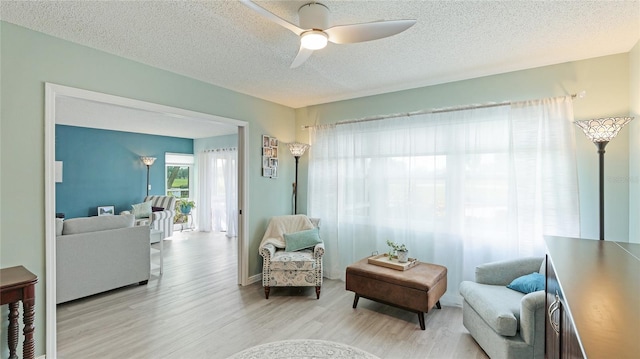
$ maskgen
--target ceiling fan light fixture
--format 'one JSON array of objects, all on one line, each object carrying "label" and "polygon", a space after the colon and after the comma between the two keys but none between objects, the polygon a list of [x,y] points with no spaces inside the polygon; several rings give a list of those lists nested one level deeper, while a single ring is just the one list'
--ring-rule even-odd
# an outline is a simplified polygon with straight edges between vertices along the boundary
[{"label": "ceiling fan light fixture", "polygon": [[319,30],[310,30],[301,34],[301,46],[307,49],[312,50],[318,50],[326,47],[328,40],[328,36],[323,31]]}]

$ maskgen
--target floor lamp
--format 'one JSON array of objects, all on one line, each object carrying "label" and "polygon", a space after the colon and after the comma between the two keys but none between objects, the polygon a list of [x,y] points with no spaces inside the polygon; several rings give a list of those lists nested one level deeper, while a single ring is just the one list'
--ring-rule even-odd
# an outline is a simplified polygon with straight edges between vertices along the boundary
[{"label": "floor lamp", "polygon": [[295,142],[287,144],[291,153],[295,159],[295,181],[293,184],[294,208],[293,214],[297,214],[297,191],[298,171],[298,167],[299,159],[305,152],[310,146],[306,144]]},{"label": "floor lamp", "polygon": [[151,157],[143,156],[139,158],[141,159],[141,161],[146,165],[147,169],[147,191],[146,193],[148,197],[149,195],[149,191],[151,187],[150,182],[150,178],[149,174],[150,170],[150,166],[153,165],[153,164],[156,159],[155,157]]},{"label": "floor lamp", "polygon": [[588,138],[596,145],[599,156],[599,239],[603,241],[605,237],[604,232],[604,161],[605,147],[612,139],[616,137],[622,127],[631,121],[633,117],[612,117],[596,119],[575,121],[575,124],[580,127]]}]

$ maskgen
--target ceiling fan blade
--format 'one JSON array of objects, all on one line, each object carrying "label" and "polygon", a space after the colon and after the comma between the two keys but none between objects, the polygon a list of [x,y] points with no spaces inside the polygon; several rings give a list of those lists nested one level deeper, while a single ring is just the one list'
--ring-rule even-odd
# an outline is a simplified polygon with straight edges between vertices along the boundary
[{"label": "ceiling fan blade", "polygon": [[272,13],[251,1],[249,0],[240,0],[241,3],[253,10],[264,17],[288,29],[293,32],[297,35],[300,35],[304,30]]},{"label": "ceiling fan blade", "polygon": [[303,63],[310,57],[313,52],[314,51],[309,49],[302,47],[304,46],[300,46],[299,52],[290,67],[291,68],[295,68],[299,66]]},{"label": "ceiling fan blade", "polygon": [[415,24],[417,20],[391,20],[387,21],[379,21],[366,23],[334,26],[323,31],[329,35],[329,41],[338,44],[345,44],[362,42],[380,39],[398,34],[406,30]]}]

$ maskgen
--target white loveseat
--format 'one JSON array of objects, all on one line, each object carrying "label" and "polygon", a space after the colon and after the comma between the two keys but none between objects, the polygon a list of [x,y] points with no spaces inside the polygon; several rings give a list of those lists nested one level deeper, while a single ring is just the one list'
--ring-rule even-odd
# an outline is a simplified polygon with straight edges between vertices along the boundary
[{"label": "white loveseat", "polygon": [[56,254],[56,304],[61,303],[125,286],[133,284],[146,284],[150,276],[150,231],[149,226],[134,226],[135,219],[133,214],[76,218],[61,221],[57,219]]}]

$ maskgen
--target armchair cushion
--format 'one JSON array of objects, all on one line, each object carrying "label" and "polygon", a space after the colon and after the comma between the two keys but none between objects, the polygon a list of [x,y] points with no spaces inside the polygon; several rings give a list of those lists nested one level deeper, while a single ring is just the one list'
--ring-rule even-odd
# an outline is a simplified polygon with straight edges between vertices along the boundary
[{"label": "armchair cushion", "polygon": [[314,229],[305,230],[293,233],[285,233],[284,238],[286,246],[285,249],[286,252],[293,252],[312,247],[322,242],[319,236],[319,232],[318,228],[312,228]]},{"label": "armchair cushion", "polygon": [[315,260],[313,257],[311,250],[303,250],[301,251],[292,252],[282,251],[276,251],[275,254],[271,260],[271,270],[293,270],[312,271],[315,267]]},{"label": "armchair cushion", "polygon": [[519,325],[520,309],[521,300],[524,294],[499,285],[485,285],[473,282],[465,281],[460,284],[460,293],[468,303],[485,321],[496,333],[505,336],[515,336],[518,330]]},{"label": "armchair cushion", "polygon": [[526,294],[537,291],[543,290],[545,287],[545,278],[542,274],[535,272],[519,277],[513,280],[507,287],[507,288],[521,292]]}]

